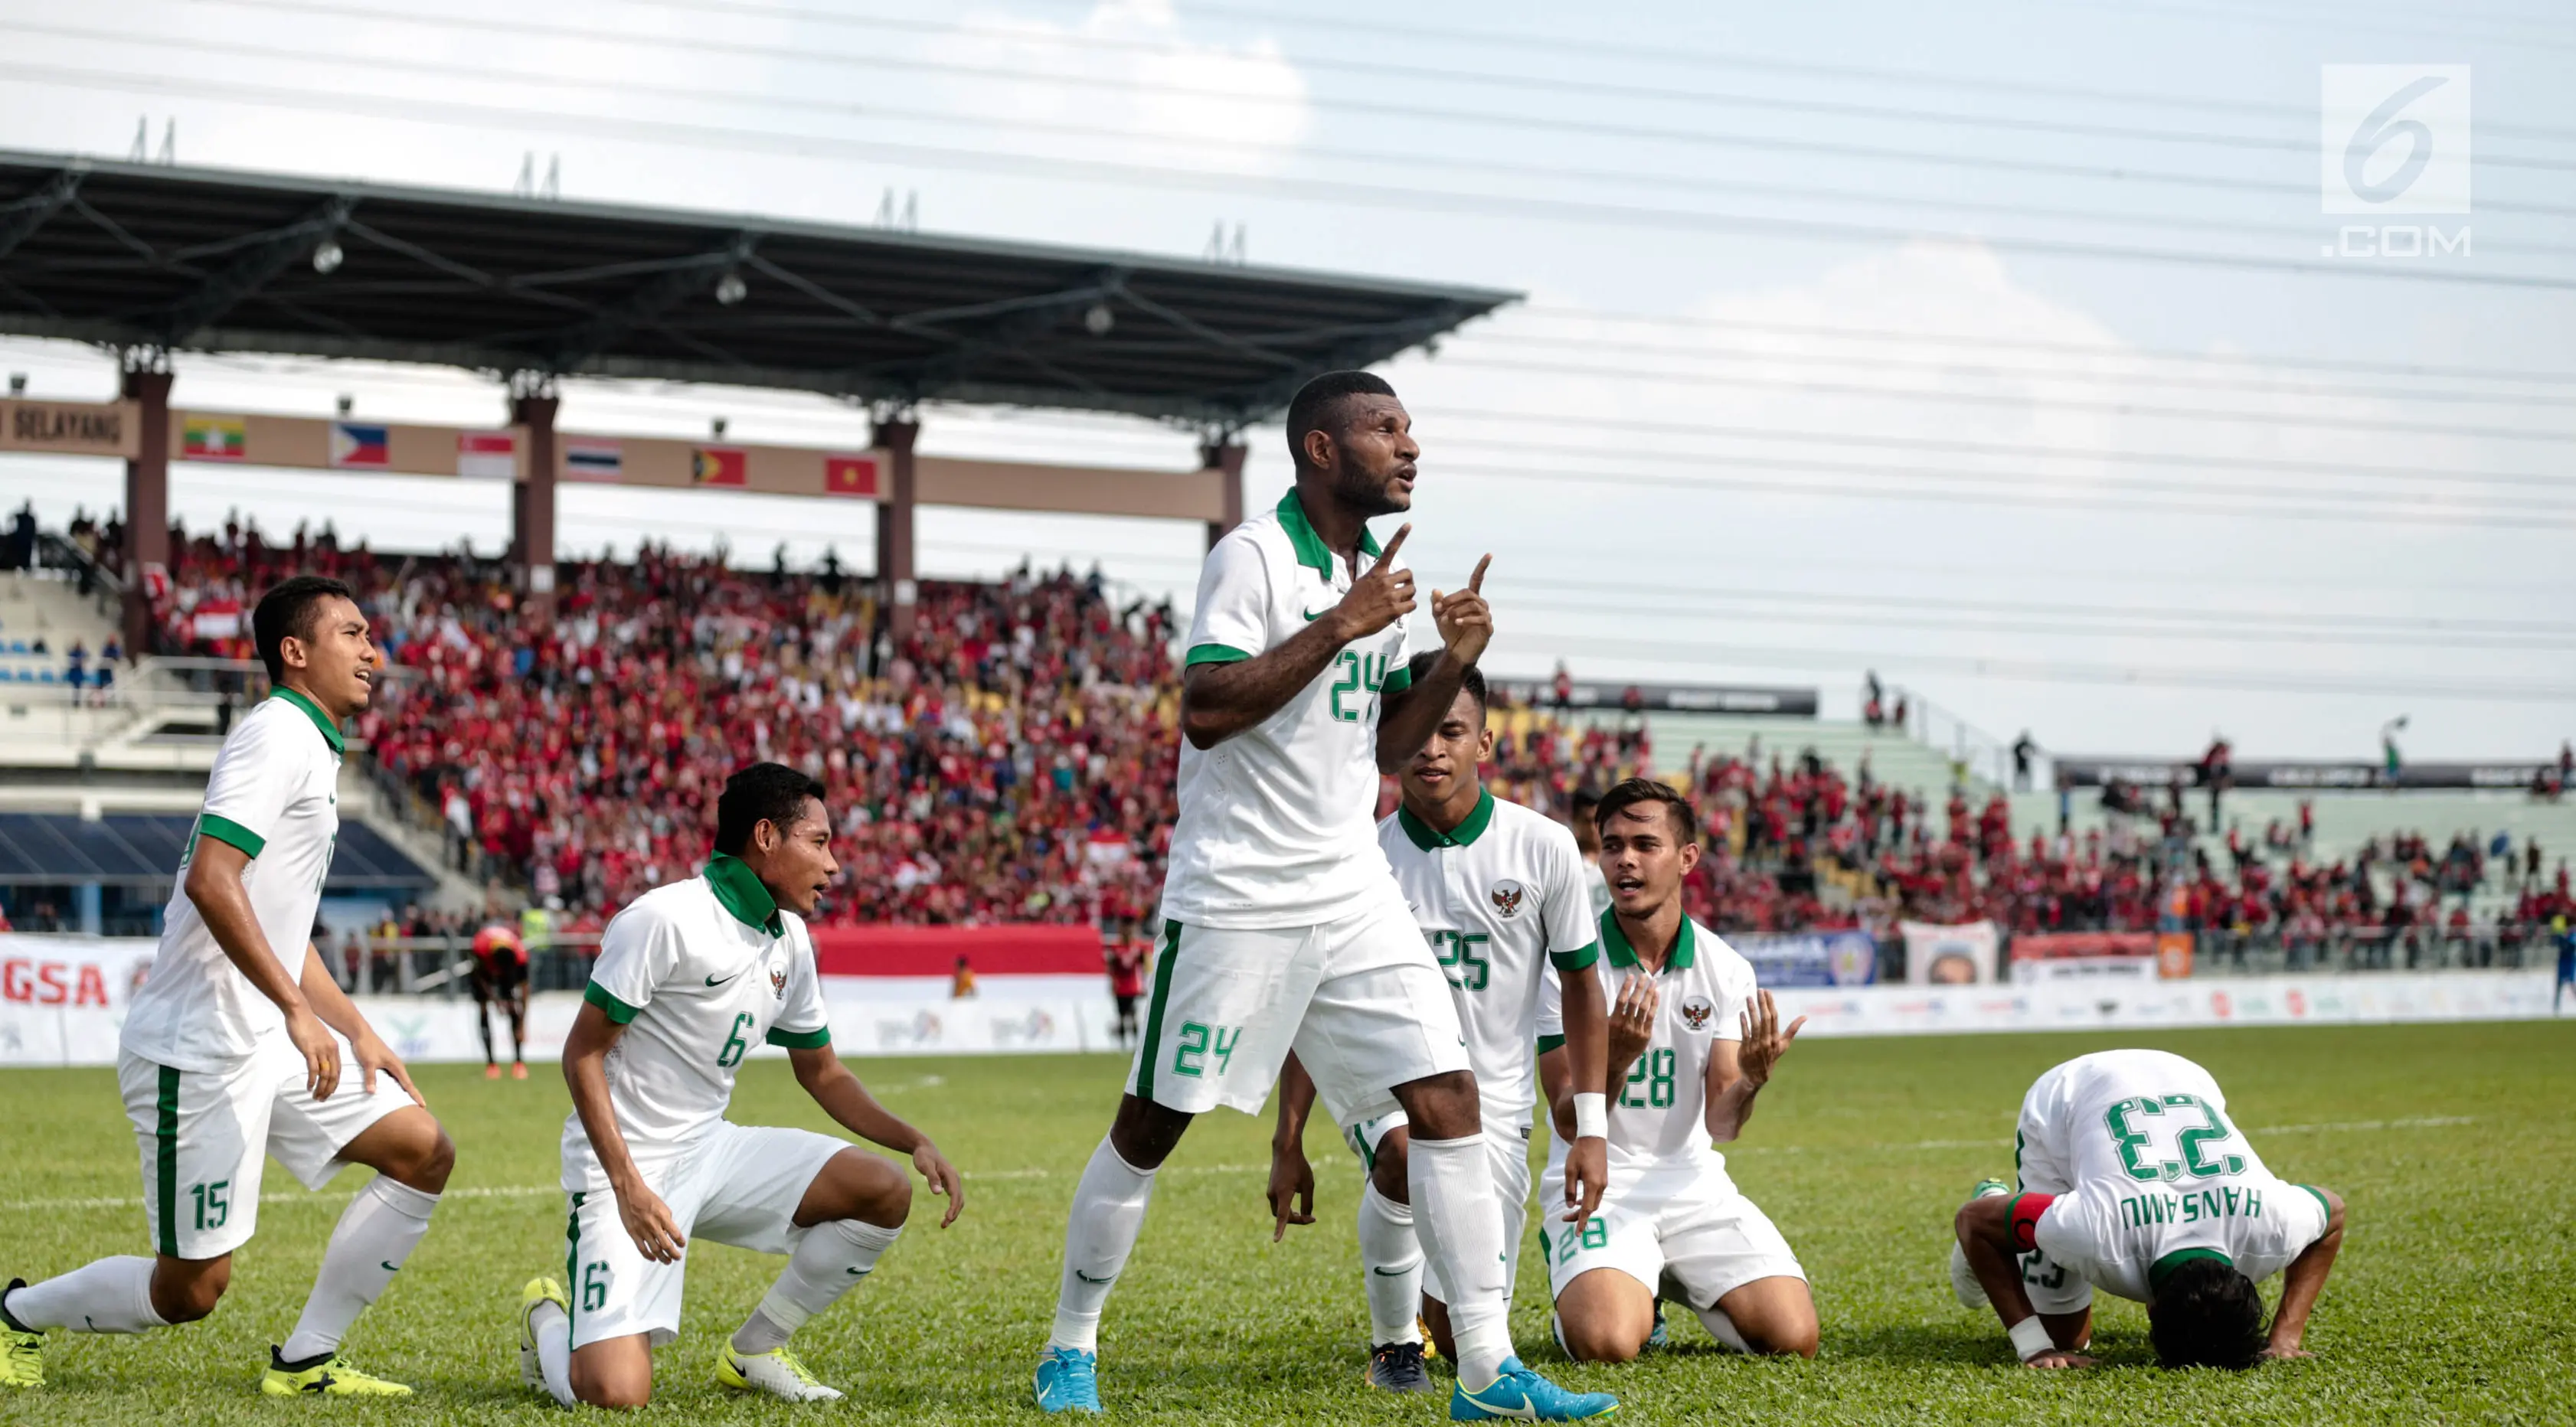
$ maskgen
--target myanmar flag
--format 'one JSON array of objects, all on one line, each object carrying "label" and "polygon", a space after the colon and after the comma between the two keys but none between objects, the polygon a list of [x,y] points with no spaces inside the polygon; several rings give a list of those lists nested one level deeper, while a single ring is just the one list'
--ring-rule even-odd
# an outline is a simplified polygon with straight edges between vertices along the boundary
[{"label": "myanmar flag", "polygon": [[234,461],[244,460],[246,446],[245,421],[239,417],[189,415],[184,421],[182,455],[183,459]]},{"label": "myanmar flag", "polygon": [[692,460],[692,474],[694,483],[701,486],[742,487],[747,484],[747,453],[739,448],[695,448]]}]

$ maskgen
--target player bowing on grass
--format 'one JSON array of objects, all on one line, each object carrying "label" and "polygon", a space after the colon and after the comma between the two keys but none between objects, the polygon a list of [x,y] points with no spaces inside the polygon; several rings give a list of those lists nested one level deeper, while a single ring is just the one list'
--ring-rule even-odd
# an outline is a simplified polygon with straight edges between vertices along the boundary
[{"label": "player bowing on grass", "polygon": [[510,1074],[517,1079],[527,1079],[524,1055],[528,989],[529,957],[518,931],[496,918],[478,931],[472,941],[468,984],[477,1009],[478,1023],[487,1058],[486,1079],[496,1079],[500,1076],[493,1031],[492,1012],[496,1001],[506,1015],[512,1039],[513,1057]]},{"label": "player bowing on grass", "polygon": [[118,1080],[141,1147],[146,1216],[157,1257],[110,1257],[29,1288],[14,1280],[0,1296],[0,1385],[41,1387],[44,1329],[130,1334],[207,1317],[229,1284],[232,1255],[256,1230],[265,1157],[272,1155],[309,1189],[319,1190],[347,1163],[377,1170],[337,1222],[296,1329],[273,1353],[260,1390],[270,1395],[409,1395],[410,1388],[350,1369],[337,1350],[358,1315],[383,1292],[424,1234],[453,1164],[453,1146],[413,1089],[404,1066],[352,1005],[308,941],[337,838],[336,788],[345,746],[339,724],[368,705],[379,659],[363,614],[340,582],[302,575],[272,588],[253,610],[253,635],[274,692],[235,727],[217,754],[148,979],[135,995],[122,1030]]},{"label": "player bowing on grass", "polygon": [[1396,559],[1409,527],[1378,549],[1365,521],[1410,507],[1418,454],[1407,413],[1382,378],[1342,371],[1311,380],[1292,400],[1286,424],[1296,483],[1274,509],[1246,521],[1215,543],[1201,576],[1185,663],[1175,825],[1163,898],[1164,941],[1142,1036],[1113,1125],[1084,1168],[1070,1211],[1056,1317],[1034,1378],[1043,1410],[1099,1412],[1095,1342],[1101,1310],[1138,1237],[1157,1172],[1196,1115],[1223,1106],[1257,1113],[1293,1047],[1335,1123],[1357,1123],[1402,1107],[1412,1128],[1409,1189],[1424,1247],[1448,1289],[1458,1372],[1451,1416],[1577,1419],[1616,1410],[1608,1396],[1566,1394],[1513,1356],[1505,1307],[1505,1249],[1470,1061],[1448,987],[1376,845],[1375,804],[1381,772],[1397,772],[1439,725],[1493,630],[1478,586],[1431,600],[1442,649],[1416,685],[1403,620],[1415,607],[1413,577]]},{"label": "player bowing on grass", "polygon": [[[1985,1180],[1956,1215],[1951,1280],[1964,1307],[1993,1306],[2023,1363],[2042,1368],[2087,1366],[2094,1288],[2148,1305],[2151,1343],[2164,1366],[2245,1369],[2266,1358],[2301,1357],[2304,1327],[2343,1241],[2344,1204],[2334,1193],[2275,1178],[2227,1118],[2224,1096],[2206,1069],[2161,1050],[2117,1050],[2082,1056],[2043,1073],[2024,1098],[2015,1139],[2019,1193]],[[2257,1283],[2278,1271],[2285,1279],[2268,1333]]]},{"label": "player bowing on grass", "polygon": [[1735,1141],[1804,1018],[1781,1030],[1769,993],[1757,991],[1750,963],[1682,911],[1681,882],[1699,858],[1696,820],[1690,805],[1666,784],[1638,777],[1613,786],[1596,806],[1602,867],[1614,900],[1598,924],[1604,955],[1591,969],[1550,976],[1542,1001],[1540,1074],[1555,1112],[1557,1135],[1541,1194],[1553,1203],[1568,1175],[1566,1144],[1578,1112],[1570,1103],[1575,1060],[1563,1044],[1557,982],[1595,976],[1611,1005],[1606,1084],[1619,1088],[1609,1107],[1608,1189],[1590,1222],[1552,1225],[1542,1237],[1562,1346],[1577,1360],[1623,1362],[1637,1356],[1660,1329],[1660,1300],[1677,1299],[1693,1309],[1714,1338],[1739,1351],[1814,1356],[1818,1321],[1802,1268],[1778,1229],[1733,1183],[1712,1141]]},{"label": "player bowing on grass", "polygon": [[[1447,975],[1478,1085],[1482,1131],[1503,1215],[1506,1286],[1514,1279],[1529,1193],[1536,1029],[1544,970],[1582,971],[1599,956],[1589,885],[1598,880],[1564,825],[1494,796],[1480,785],[1479,764],[1493,754],[1483,675],[1470,667],[1446,716],[1400,773],[1401,805],[1378,825],[1378,841],[1423,934]],[[1428,1391],[1417,1311],[1443,1354],[1454,1359],[1444,1283],[1426,1275],[1408,1192],[1407,1121],[1401,1109],[1342,1129],[1366,1170],[1358,1217],[1363,1280],[1371,1317],[1369,1383],[1394,1391]],[[1581,1224],[1598,1205],[1604,1185],[1606,999],[1596,979],[1579,975],[1566,983],[1562,1020],[1574,1070],[1577,1140],[1568,1157],[1566,1220]],[[1269,1195],[1278,1228],[1312,1222],[1313,1175],[1301,1136],[1314,1098],[1313,1084],[1292,1055],[1285,1073]],[[1435,655],[1422,654],[1409,665],[1415,685],[1426,683]]]},{"label": "player bowing on grass", "polygon": [[562,1134],[563,1185],[570,1199],[568,1290],[545,1278],[530,1282],[522,1299],[520,1344],[523,1381],[563,1403],[636,1408],[651,1399],[652,1349],[673,1340],[680,1322],[685,1254],[692,1236],[790,1258],[783,1272],[717,1361],[719,1383],[797,1401],[840,1399],[786,1349],[792,1333],[866,1277],[897,1238],[911,1208],[911,1186],[898,1165],[828,1136],[796,1129],[735,1126],[724,1118],[741,1064],[754,1045],[784,1045],[798,1084],[837,1122],[870,1141],[907,1155],[934,1192],[949,1198],[943,1229],[962,1209],[961,1177],[928,1138],[878,1104],[833,1052],[805,916],[837,872],[821,783],[781,764],[756,763],[732,775],[719,798],[713,857],[699,876],[651,890],[610,922],[562,1060],[574,1107]]}]

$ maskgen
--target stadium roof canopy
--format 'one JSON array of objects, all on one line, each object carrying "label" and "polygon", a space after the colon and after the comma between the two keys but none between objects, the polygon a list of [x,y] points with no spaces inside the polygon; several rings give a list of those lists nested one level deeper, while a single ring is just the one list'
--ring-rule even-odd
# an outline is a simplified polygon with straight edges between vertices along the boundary
[{"label": "stadium roof canopy", "polygon": [[1378,362],[1516,298],[1511,292],[1302,273],[1105,251],[927,236],[890,230],[0,151],[0,331],[116,346],[357,358],[523,373],[674,380],[803,390],[900,406],[928,399],[1107,411],[1232,428],[1277,411],[1311,374]]}]

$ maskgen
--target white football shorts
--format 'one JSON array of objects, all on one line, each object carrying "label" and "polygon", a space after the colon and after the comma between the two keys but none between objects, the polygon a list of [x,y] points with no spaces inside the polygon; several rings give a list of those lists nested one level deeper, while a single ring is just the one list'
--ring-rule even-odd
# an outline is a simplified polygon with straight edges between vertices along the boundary
[{"label": "white football shorts", "polygon": [[[690,1246],[702,1239],[770,1254],[789,1254],[805,1232],[792,1219],[810,1183],[832,1157],[851,1146],[837,1138],[799,1129],[739,1126],[721,1120],[681,1157],[644,1174]],[[687,1247],[678,1262],[666,1264],[646,1260],[625,1228],[614,1194],[605,1190],[568,1193],[566,1290],[571,1303],[572,1347],[642,1333],[652,1348],[672,1342],[680,1325]]]},{"label": "white football shorts", "polygon": [[[1600,1210],[1582,1227],[1550,1219],[1540,1241],[1553,1297],[1583,1273],[1602,1268],[1618,1269],[1663,1296],[1702,1311],[1742,1285],[1767,1277],[1805,1278],[1802,1267],[1777,1227],[1721,1173],[1684,1163],[1626,1172],[1615,1168]],[[1542,1197],[1552,1204],[1563,1196],[1561,1170],[1552,1165],[1541,1186]]]},{"label": "white football shorts", "polygon": [[1258,1113],[1292,1048],[1313,1079],[1330,1122],[1347,1126],[1396,1108],[1391,1087],[1471,1067],[1450,989],[1412,915],[1390,882],[1385,897],[1362,910],[1314,927],[1222,930],[1167,921],[1146,1021],[1127,1083],[1127,1092],[1177,1111],[1200,1113],[1223,1106]]}]

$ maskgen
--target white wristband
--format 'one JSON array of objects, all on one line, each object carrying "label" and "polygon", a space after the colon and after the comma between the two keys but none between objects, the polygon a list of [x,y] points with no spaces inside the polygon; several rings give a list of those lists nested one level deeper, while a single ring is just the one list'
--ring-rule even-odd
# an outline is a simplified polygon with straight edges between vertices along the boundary
[{"label": "white wristband", "polygon": [[1607,1127],[1606,1094],[1599,1092],[1578,1092],[1573,1097],[1576,1138],[1606,1138]]},{"label": "white wristband", "polygon": [[2036,1314],[2013,1325],[2009,1330],[2009,1336],[2021,1361],[2026,1362],[2044,1353],[2055,1350],[2056,1346],[2046,1326]]}]

